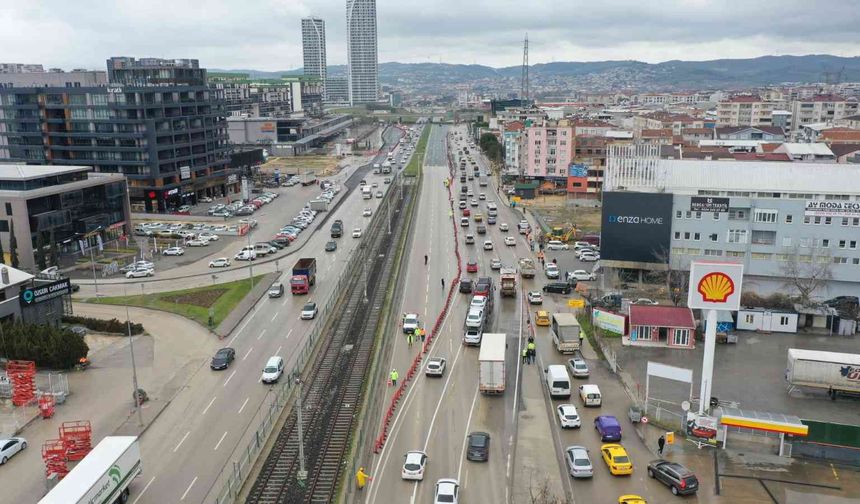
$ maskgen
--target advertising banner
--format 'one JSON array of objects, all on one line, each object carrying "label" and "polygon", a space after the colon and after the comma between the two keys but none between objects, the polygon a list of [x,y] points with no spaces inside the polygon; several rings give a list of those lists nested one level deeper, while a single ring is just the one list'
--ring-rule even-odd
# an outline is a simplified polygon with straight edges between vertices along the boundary
[{"label": "advertising banner", "polygon": [[844,217],[855,218],[860,217],[860,202],[856,201],[842,201],[820,200],[806,200],[804,216],[835,217]]},{"label": "advertising banner", "polygon": [[22,289],[19,298],[21,306],[28,306],[36,304],[71,293],[71,284],[70,279],[66,278],[48,284]]},{"label": "advertising banner", "polygon": [[651,263],[664,263],[670,251],[672,201],[672,194],[659,193],[605,192],[603,202],[601,240],[601,260],[612,260]]},{"label": "advertising banner", "polygon": [[592,314],[593,324],[598,327],[606,331],[621,335],[625,335],[626,321],[626,317],[616,314],[598,309],[593,309]]},{"label": "advertising banner", "polygon": [[701,197],[693,196],[691,199],[690,211],[695,211],[721,213],[727,213],[729,208],[730,198]]}]

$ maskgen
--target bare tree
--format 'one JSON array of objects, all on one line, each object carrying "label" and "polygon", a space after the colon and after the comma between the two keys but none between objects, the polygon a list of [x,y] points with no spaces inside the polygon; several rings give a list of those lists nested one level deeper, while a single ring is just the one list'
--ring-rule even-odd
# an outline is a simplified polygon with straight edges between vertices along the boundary
[{"label": "bare tree", "polygon": [[812,306],[817,304],[813,299],[815,293],[824,286],[832,277],[832,268],[833,260],[829,249],[818,247],[811,247],[808,254],[801,253],[801,249],[795,246],[787,261],[783,262],[780,267],[781,273],[785,277],[784,285],[797,293],[801,305]]},{"label": "bare tree", "polygon": [[662,246],[659,250],[653,252],[653,255],[658,262],[666,265],[666,270],[653,272],[648,275],[655,281],[664,282],[667,295],[675,306],[679,305],[686,297],[689,287],[689,263],[685,269],[682,259],[679,256],[671,254],[669,250]]},{"label": "bare tree", "polygon": [[529,504],[567,504],[570,502],[566,497],[556,495],[551,488],[548,478],[544,477],[540,482],[531,481],[529,487]]}]

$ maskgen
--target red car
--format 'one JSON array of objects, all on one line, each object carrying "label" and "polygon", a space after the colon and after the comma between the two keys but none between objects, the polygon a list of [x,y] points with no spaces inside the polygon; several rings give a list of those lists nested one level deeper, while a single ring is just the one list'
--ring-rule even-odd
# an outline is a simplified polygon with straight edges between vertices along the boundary
[{"label": "red car", "polygon": [[463,209],[462,216],[467,217],[471,215],[470,209],[466,208],[467,209]]},{"label": "red car", "polygon": [[478,265],[476,261],[474,260],[469,260],[471,261],[467,262],[466,271],[469,273],[477,273],[478,271]]}]

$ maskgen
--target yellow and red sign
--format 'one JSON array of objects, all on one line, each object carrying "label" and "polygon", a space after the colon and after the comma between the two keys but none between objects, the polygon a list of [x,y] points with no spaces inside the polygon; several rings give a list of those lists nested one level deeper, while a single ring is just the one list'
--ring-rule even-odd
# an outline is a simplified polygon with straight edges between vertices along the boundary
[{"label": "yellow and red sign", "polygon": [[735,263],[704,261],[692,261],[690,268],[690,283],[688,295],[688,307],[696,309],[711,309],[735,311],[739,309],[743,274],[743,264]]}]

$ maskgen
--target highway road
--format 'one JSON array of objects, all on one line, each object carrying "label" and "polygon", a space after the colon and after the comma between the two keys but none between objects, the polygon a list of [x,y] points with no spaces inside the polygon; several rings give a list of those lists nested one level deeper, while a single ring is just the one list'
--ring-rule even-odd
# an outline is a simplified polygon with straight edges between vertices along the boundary
[{"label": "highway road", "polygon": [[[362,210],[368,207],[377,212],[381,199],[363,200],[359,191],[351,191],[326,225],[317,231],[303,233],[309,238],[299,255],[318,258],[317,282],[309,296],[291,296],[288,291],[283,298],[262,298],[234,332],[220,342],[214,338],[207,344],[211,353],[223,345],[236,349],[236,360],[227,370],[210,371],[207,359],[203,360],[188,382],[140,438],[144,472],[133,484],[130,502],[134,504],[159,503],[194,503],[211,502],[219,488],[212,488],[222,469],[230,464],[236,450],[242,450],[252,438],[262,412],[271,401],[270,386],[260,384],[261,370],[269,356],[280,355],[286,359],[286,370],[290,372],[298,357],[296,350],[302,348],[314,325],[321,320],[301,321],[298,316],[302,306],[311,299],[323,305],[336,289],[349,255],[361,241],[350,236],[353,227],[363,227],[369,217],[362,217]],[[336,218],[343,219],[346,232],[338,241],[338,250],[333,253],[324,253],[324,244],[331,239],[329,235],[330,220]],[[371,175],[369,166],[359,170],[349,185],[356,185],[363,176],[369,184],[377,183],[379,190],[386,191],[390,186],[383,183],[384,175]],[[387,138],[394,142],[401,135],[395,129]],[[281,266],[291,266],[291,260]]]}]

